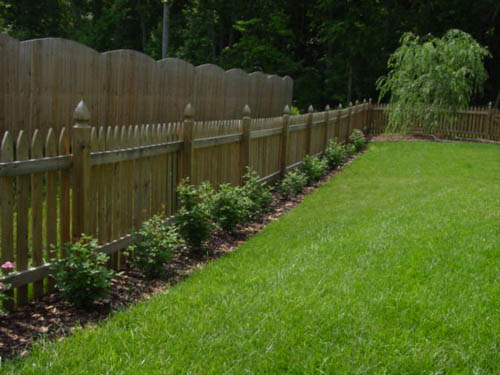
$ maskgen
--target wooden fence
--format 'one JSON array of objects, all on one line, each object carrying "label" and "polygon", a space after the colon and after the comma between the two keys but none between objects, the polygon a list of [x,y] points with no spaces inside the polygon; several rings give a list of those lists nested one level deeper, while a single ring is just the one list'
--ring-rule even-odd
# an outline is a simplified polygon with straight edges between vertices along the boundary
[{"label": "wooden fence", "polygon": [[255,117],[266,117],[279,116],[285,105],[292,105],[293,80],[289,77],[283,78],[258,72],[248,74],[239,69],[223,70],[216,65],[207,64],[196,67],[182,60],[171,58],[156,61],[144,54],[130,50],[122,50],[100,53],[74,41],[57,38],[38,39],[20,42],[0,32],[0,132],[6,131],[15,132],[22,129],[31,137],[36,128],[45,137],[49,128],[58,133],[64,126],[69,132],[72,121],[72,112],[79,100],[83,99],[93,114],[92,126],[108,126],[181,121],[186,103],[192,103],[196,109],[196,120],[238,119],[245,104],[250,104]]},{"label": "wooden fence", "polygon": [[[491,104],[487,107],[472,107],[466,110],[462,110],[458,112],[455,123],[451,125],[444,115],[439,120],[439,125],[434,131],[434,135],[450,138],[482,139],[493,140],[500,140],[500,111],[492,107]],[[368,131],[372,134],[379,134],[384,132],[388,123],[388,108],[386,104],[377,104],[372,107],[372,120]],[[422,128],[417,120],[410,131],[415,132],[423,132]]]},{"label": "wooden fence", "polygon": [[49,275],[49,261],[65,255],[54,249],[52,245],[61,245],[86,233],[97,237],[103,251],[111,255],[111,265],[118,268],[123,260],[120,251],[132,243],[129,232],[154,214],[163,211],[170,215],[176,212],[176,186],[181,178],[188,177],[195,183],[207,180],[216,185],[226,182],[239,185],[247,165],[257,171],[264,181],[271,181],[292,168],[299,166],[304,155],[322,153],[329,138],[337,137],[344,142],[354,128],[367,129],[371,105],[365,102],[348,108],[314,112],[312,106],[307,114],[290,117],[288,106],[280,117],[252,118],[250,107],[245,106],[239,119],[214,121],[196,121],[194,107],[189,104],[186,108],[183,121],[149,125],[90,127],[91,115],[82,101],[74,112],[72,129],[48,130],[45,136],[36,129],[31,136],[26,131],[1,133],[0,164],[0,261],[16,261],[16,271],[5,279],[15,288],[15,303],[24,304],[32,297],[39,297],[53,288]]}]

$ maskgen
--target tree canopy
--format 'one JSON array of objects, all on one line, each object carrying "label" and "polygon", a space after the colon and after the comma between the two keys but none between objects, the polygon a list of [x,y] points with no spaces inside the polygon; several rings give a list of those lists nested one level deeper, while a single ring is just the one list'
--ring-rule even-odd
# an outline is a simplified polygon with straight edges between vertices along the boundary
[{"label": "tree canopy", "polygon": [[388,130],[404,130],[408,127],[414,125],[411,119],[418,118],[424,128],[430,131],[437,126],[440,118],[444,115],[452,125],[456,112],[469,106],[471,98],[474,94],[480,93],[487,78],[487,74],[482,61],[490,55],[487,49],[481,46],[468,34],[456,29],[451,29],[441,39],[428,35],[422,38],[410,33],[403,34],[400,47],[391,55],[388,61],[389,74],[380,78],[377,82],[377,87],[380,91],[380,99],[390,94],[389,113],[389,125]]},{"label": "tree canopy", "polygon": [[[184,58],[194,64],[215,63],[225,68],[239,67],[247,71],[261,70],[271,74],[288,75],[295,79],[294,95],[297,105],[304,110],[311,103],[317,107],[376,96],[376,79],[387,72],[386,62],[392,52],[397,48],[400,37],[407,31],[421,36],[431,33],[439,38],[449,29],[460,29],[468,33],[481,44],[488,47],[493,57],[486,62],[489,79],[485,85],[485,93],[475,95],[472,100],[477,103],[500,100],[500,66],[494,62],[500,59],[499,1],[495,0],[479,0],[472,2],[459,0],[255,0],[174,0],[170,8],[170,27],[169,56]],[[63,37],[76,40],[100,51],[127,48],[139,50],[157,59],[161,58],[163,4],[161,0],[0,0],[0,29],[20,40],[41,37]]]}]

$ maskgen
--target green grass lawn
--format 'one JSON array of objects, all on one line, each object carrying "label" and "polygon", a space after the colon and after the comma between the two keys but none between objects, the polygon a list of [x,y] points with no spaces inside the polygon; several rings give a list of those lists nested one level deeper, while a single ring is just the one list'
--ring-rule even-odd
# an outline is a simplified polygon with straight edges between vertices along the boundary
[{"label": "green grass lawn", "polygon": [[118,314],[97,328],[83,329],[61,342],[37,345],[29,357],[4,364],[3,374],[100,374],[430,374],[500,374],[500,146],[466,143],[371,143],[368,151],[323,187],[307,197],[303,203],[244,244],[238,251],[210,264],[167,292]]}]

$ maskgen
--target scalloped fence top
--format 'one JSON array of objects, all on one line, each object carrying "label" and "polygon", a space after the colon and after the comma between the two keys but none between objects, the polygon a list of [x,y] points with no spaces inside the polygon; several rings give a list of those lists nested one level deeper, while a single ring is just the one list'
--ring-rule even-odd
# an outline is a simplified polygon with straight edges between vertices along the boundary
[{"label": "scalloped fence top", "polygon": [[282,77],[256,72],[249,74],[239,69],[224,70],[215,65],[205,64],[196,67],[185,61],[175,58],[169,58],[157,61],[142,53],[131,50],[119,50],[101,53],[74,41],[58,38],[33,39],[21,42],[5,34],[0,33],[0,132],[24,130],[30,134],[37,128],[43,132],[51,127],[57,130],[73,124],[73,110],[82,99],[86,103],[91,115],[90,125],[95,126],[108,126],[181,121],[186,103],[192,103],[196,120],[235,119],[241,118],[244,106],[248,103],[253,117],[269,117],[280,116],[285,105],[291,105],[293,93],[293,80],[289,77]]}]

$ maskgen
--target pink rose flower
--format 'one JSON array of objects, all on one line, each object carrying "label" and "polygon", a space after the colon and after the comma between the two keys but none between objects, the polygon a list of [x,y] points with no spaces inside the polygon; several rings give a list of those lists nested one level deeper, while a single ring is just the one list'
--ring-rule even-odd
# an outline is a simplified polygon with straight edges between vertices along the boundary
[{"label": "pink rose flower", "polygon": [[6,262],[0,267],[4,270],[13,270],[15,266],[14,263],[13,263],[9,261]]},{"label": "pink rose flower", "polygon": [[4,284],[0,282],[0,290],[1,292],[4,288]]}]

